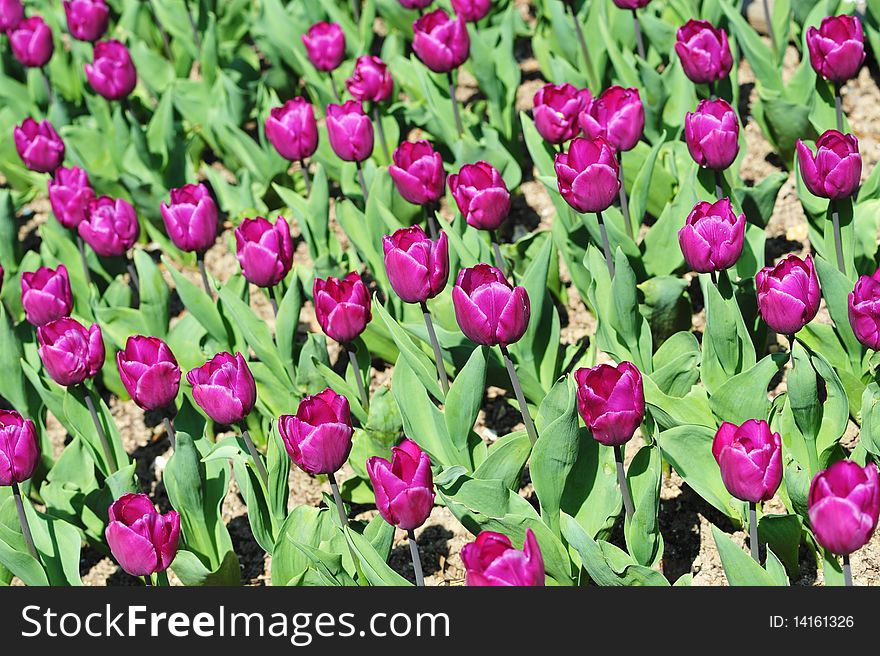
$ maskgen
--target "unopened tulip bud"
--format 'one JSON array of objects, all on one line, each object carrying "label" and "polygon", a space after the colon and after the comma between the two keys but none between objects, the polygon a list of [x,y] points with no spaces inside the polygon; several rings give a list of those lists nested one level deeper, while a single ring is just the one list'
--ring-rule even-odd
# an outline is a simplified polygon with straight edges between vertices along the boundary
[{"label": "unopened tulip bud", "polygon": [[643,421],[645,412],[644,388],[641,374],[635,365],[629,362],[621,362],[617,367],[607,364],[601,364],[591,368],[579,368],[576,373],[578,411],[594,438],[602,444],[608,446],[619,446],[629,441]]},{"label": "unopened tulip bud", "polygon": [[821,546],[838,555],[847,555],[859,549],[868,543],[877,525],[880,512],[880,487],[877,466],[870,460],[864,468],[849,460],[841,460],[815,475],[811,484],[808,499],[808,515],[813,533]]},{"label": "unopened tulip bud", "polygon": [[377,508],[381,516],[390,524],[406,531],[414,530],[424,524],[431,512],[435,496],[430,457],[415,443],[407,438],[398,446],[392,447],[392,458],[390,462],[383,458],[376,456],[367,460],[366,466],[375,495]]},{"label": "unopened tulip bud", "polygon": [[49,376],[60,385],[67,386],[75,385],[95,376],[100,370],[105,360],[105,350],[101,330],[97,324],[93,324],[87,329],[75,320],[69,317],[59,319],[39,327],[37,333],[39,346],[38,353]]},{"label": "unopened tulip bud", "polygon": [[522,551],[515,549],[507,536],[491,531],[482,531],[473,543],[469,543],[462,548],[461,557],[466,569],[466,582],[468,586],[545,586],[544,562],[536,537],[531,529],[526,529],[525,543]]},{"label": "unopened tulip bud", "polygon": [[391,286],[401,299],[408,303],[421,303],[436,296],[445,288],[449,274],[449,259],[446,233],[441,231],[437,241],[430,240],[419,225],[415,225],[409,228],[401,228],[392,235],[383,236],[384,261]]},{"label": "unopened tulip bud", "polygon": [[21,276],[21,287],[22,291],[21,302],[26,314],[27,321],[35,326],[41,326],[69,315],[73,306],[73,299],[67,270],[64,264],[60,264],[55,270],[47,267],[41,267],[33,272],[23,272]]},{"label": "unopened tulip bud", "polygon": [[495,167],[484,161],[478,161],[477,163],[464,165],[458,173],[451,174],[448,179],[448,185],[458,208],[468,225],[481,230],[496,230],[507,217],[510,209],[510,193],[500,173]]},{"label": "unopened tulip bud", "polygon": [[327,336],[342,344],[350,343],[364,331],[371,318],[371,304],[369,291],[357,272],[351,272],[342,279],[329,277],[325,280],[315,277],[313,291],[316,317],[322,329]]},{"label": "unopened tulip bud", "polygon": [[685,137],[689,152],[699,166],[716,170],[724,170],[733,163],[739,151],[739,121],[732,107],[723,99],[708,100],[704,99],[698,105],[696,111],[687,113],[685,119]]},{"label": "unopened tulip bud", "polygon": [[218,224],[218,209],[208,189],[202,184],[188,184],[170,191],[170,204],[161,203],[160,209],[167,233],[175,245],[183,251],[202,253],[212,246],[216,239]]},{"label": "unopened tulip bud", "polygon": [[816,196],[831,199],[839,199],[851,197],[859,186],[862,164],[857,137],[851,134],[843,134],[835,130],[828,130],[820,136],[816,143],[816,155],[799,139],[796,145],[798,162],[802,180],[809,191]]},{"label": "unopened tulip bud", "polygon": [[301,402],[295,415],[282,415],[278,421],[278,429],[290,457],[295,464],[305,472],[312,475],[323,474],[332,474],[339,470],[346,461],[351,451],[353,431],[348,400],[328,388],[318,394],[305,397]]},{"label": "unopened tulip bud", "polygon": [[174,403],[178,393],[181,374],[177,361],[167,344],[155,337],[137,335],[128,337],[125,348],[116,353],[117,366],[122,383],[134,402],[142,409],[147,410],[163,409]]},{"label": "unopened tulip bud", "polygon": [[112,554],[124,571],[133,576],[148,576],[166,570],[174,560],[177,553],[180,533],[180,515],[172,509],[163,515],[159,513],[145,494],[126,493],[114,502],[108,509],[109,522],[105,531],[105,537]]},{"label": "unopened tulip bud", "polygon": [[311,63],[319,70],[327,72],[332,71],[338,67],[344,59],[346,43],[344,34],[341,27],[335,23],[320,22],[311,26],[306,34],[300,35]]},{"label": "unopened tulip bud", "polygon": [[840,83],[855,77],[865,59],[864,38],[862,26],[858,17],[849,15],[824,17],[818,29],[814,27],[807,28],[806,39],[811,65],[817,74],[828,80]]},{"label": "unopened tulip bud", "polygon": [[743,250],[746,223],[744,214],[736,215],[728,198],[724,198],[713,203],[699,201],[688,216],[684,227],[679,230],[678,235],[680,247],[686,261],[693,270],[699,273],[717,272],[735,266]]},{"label": "unopened tulip bud", "polygon": [[580,213],[605,211],[617,196],[620,188],[619,167],[614,147],[602,137],[591,140],[578,137],[572,141],[567,152],[557,153],[554,164],[559,191],[568,204]]},{"label": "unopened tulip bud", "polygon": [[728,41],[727,33],[723,29],[717,28],[707,21],[691,19],[677,30],[676,37],[675,50],[679,57],[686,76],[696,84],[707,84],[723,79],[728,75],[732,67],[733,61]]},{"label": "unopened tulip bud", "polygon": [[802,260],[791,253],[773,267],[765,267],[756,274],[756,286],[758,310],[762,318],[772,330],[784,335],[794,335],[815,317],[818,311],[821,298],[819,283],[811,255]]},{"label": "unopened tulip bud", "polygon": [[87,217],[77,227],[80,236],[99,255],[104,257],[121,256],[136,243],[140,233],[139,223],[133,206],[127,201],[121,198],[115,199],[105,196],[93,200],[90,204]]},{"label": "unopened tulip bud", "polygon": [[428,68],[436,73],[446,73],[455,69],[465,62],[469,56],[470,42],[465,22],[462,17],[451,18],[441,7],[422,16],[413,24],[414,36],[412,47],[415,54]]},{"label": "unopened tulip bud", "polygon": [[40,460],[40,448],[35,426],[32,420],[23,418],[18,412],[11,410],[0,410],[0,486],[9,486],[26,481],[32,476]]},{"label": "unopened tulip bud", "polygon": [[227,425],[237,424],[250,414],[256,401],[256,388],[253,376],[241,353],[232,354],[222,351],[203,365],[188,372],[186,378],[193,388],[192,393],[194,399],[199,406],[215,423]]},{"label": "unopened tulip bud", "polygon": [[21,159],[30,170],[42,173],[53,173],[61,164],[64,158],[65,144],[47,119],[38,123],[33,118],[27,118],[18,126],[14,127],[13,136],[16,149]]},{"label": "unopened tulip bud", "polygon": [[272,287],[284,279],[291,269],[293,260],[293,247],[288,223],[284,217],[278,216],[274,225],[265,218],[244,219],[235,231],[236,255],[245,278],[250,282],[261,287]]},{"label": "unopened tulip bud", "polygon": [[474,267],[461,270],[452,292],[453,303],[457,321],[463,333],[475,343],[488,346],[498,345],[504,347],[516,342],[522,337],[528,327],[530,316],[530,300],[524,287],[512,287],[501,271],[486,264],[479,264]]},{"label": "unopened tulip bud", "polygon": [[580,127],[589,139],[603,138],[620,151],[628,151],[635,147],[643,134],[645,122],[644,109],[638,89],[613,86],[607,89],[597,98],[588,103],[579,116]]},{"label": "unopened tulip bud", "polygon": [[738,426],[728,422],[721,423],[713,441],[712,452],[719,466],[722,479],[728,491],[735,497],[743,501],[757,503],[770,500],[775,494],[781,484],[783,471],[781,454],[782,444],[780,434],[772,432],[766,421],[751,419]]}]

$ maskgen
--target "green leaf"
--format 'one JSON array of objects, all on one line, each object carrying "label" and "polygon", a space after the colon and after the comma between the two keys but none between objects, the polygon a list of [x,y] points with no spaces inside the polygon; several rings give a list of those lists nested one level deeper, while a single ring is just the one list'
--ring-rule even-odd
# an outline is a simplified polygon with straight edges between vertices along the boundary
[{"label": "green leaf", "polygon": [[467,449],[469,438],[475,423],[485,395],[487,359],[486,347],[479,346],[473,351],[466,364],[460,371],[451,385],[447,395],[443,413],[449,437],[460,452]]},{"label": "green leaf", "polygon": [[370,584],[376,586],[407,586],[411,584],[388,566],[384,559],[379,554],[367,538],[346,527],[345,536],[360,561],[361,570]]},{"label": "green leaf", "polygon": [[412,339],[382,305],[377,301],[373,305],[387,327],[395,344],[400,351],[400,355],[420,381],[423,387],[436,399],[441,402],[445,399],[437,379],[436,367],[429,357],[419,348],[415,345]]},{"label": "green leaf", "polygon": [[660,449],[655,446],[643,446],[632,460],[627,470],[627,480],[632,494],[634,505],[634,513],[632,519],[625,522],[624,530],[627,548],[637,563],[651,567],[662,555],[663,538],[660,532],[659,519],[659,512],[662,460]]},{"label": "green leaf", "polygon": [[525,431],[519,431],[505,436],[499,439],[490,446],[487,456],[474,472],[474,478],[489,480],[499,480],[505,483],[506,487],[514,491],[518,491],[520,486],[522,473],[526,463],[532,451],[532,446]]},{"label": "green leaf", "polygon": [[732,586],[779,586],[778,580],[772,576],[726,535],[713,525],[712,530],[713,537],[720,556],[728,583]]},{"label": "green leaf", "polygon": [[171,275],[180,298],[185,307],[197,318],[199,322],[219,344],[228,344],[228,335],[221,316],[216,304],[205,292],[202,288],[191,282],[173,266],[166,256],[163,256],[163,262]]}]

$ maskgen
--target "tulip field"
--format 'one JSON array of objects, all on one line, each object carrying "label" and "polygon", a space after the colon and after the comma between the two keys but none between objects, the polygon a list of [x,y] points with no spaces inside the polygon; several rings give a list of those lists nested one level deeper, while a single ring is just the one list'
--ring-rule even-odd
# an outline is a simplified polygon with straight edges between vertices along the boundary
[{"label": "tulip field", "polygon": [[367,586],[880,585],[880,355],[880,1],[829,0],[0,0],[0,585]]}]

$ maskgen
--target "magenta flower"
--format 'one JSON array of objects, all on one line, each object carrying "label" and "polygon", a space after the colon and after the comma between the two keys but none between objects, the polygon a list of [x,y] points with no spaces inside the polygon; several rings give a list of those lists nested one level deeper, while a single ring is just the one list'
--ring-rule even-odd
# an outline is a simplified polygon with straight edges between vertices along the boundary
[{"label": "magenta flower", "polygon": [[782,480],[783,471],[781,454],[782,442],[779,434],[771,431],[766,421],[751,419],[738,426],[728,422],[721,423],[713,441],[712,452],[720,468],[722,479],[728,491],[735,497],[743,501],[757,503],[770,500],[775,494]]},{"label": "magenta flower", "polygon": [[210,248],[216,239],[218,224],[218,210],[215,202],[206,186],[202,184],[187,184],[180,188],[170,190],[170,204],[160,203],[160,210],[166,230],[173,243],[183,251],[202,253]]},{"label": "magenta flower", "polygon": [[41,326],[69,315],[73,306],[73,298],[67,269],[64,264],[59,264],[56,270],[43,266],[33,272],[22,272],[21,277],[21,302],[26,314],[27,321],[35,326]]},{"label": "magenta flower", "polygon": [[593,100],[588,89],[579,90],[570,84],[566,83],[561,85],[547,84],[542,87],[534,94],[533,101],[534,107],[532,111],[534,123],[536,128],[545,141],[554,144],[560,144],[570,140],[577,136],[579,129],[579,117],[581,113]]},{"label": "magenta flower", "polygon": [[528,327],[530,316],[530,300],[524,287],[512,287],[502,272],[495,268],[486,264],[479,264],[472,268],[467,268],[460,271],[452,293],[453,303],[457,321],[463,333],[475,343],[488,346],[498,345],[504,347],[516,342],[522,337]]},{"label": "magenta flower", "polygon": [[862,164],[858,141],[854,135],[841,133],[835,130],[827,130],[816,142],[816,155],[799,139],[796,145],[798,162],[802,180],[810,192],[816,196],[831,199],[839,199],[851,197],[859,186]]},{"label": "magenta flower", "polygon": [[707,84],[723,79],[728,75],[732,67],[733,61],[728,41],[727,33],[723,29],[717,28],[707,21],[691,19],[677,31],[675,49],[687,77],[696,84]]},{"label": "magenta flower", "polygon": [[20,0],[0,0],[0,33],[6,33],[15,28],[24,18],[24,9]]},{"label": "magenta flower", "polygon": [[360,162],[369,158],[373,150],[374,142],[374,128],[370,119],[364,112],[362,105],[359,101],[347,101],[341,105],[331,104],[327,107],[326,125],[331,146],[338,157],[345,161]]},{"label": "magenta flower", "polygon": [[394,526],[406,531],[414,530],[424,524],[431,512],[435,496],[430,457],[414,442],[405,437],[401,444],[392,448],[392,462],[377,456],[368,459],[366,466],[375,495],[377,509],[385,521]]},{"label": "magenta flower", "polygon": [[44,173],[53,173],[61,164],[64,158],[65,146],[61,138],[48,120],[38,122],[31,118],[26,118],[22,123],[14,128],[13,137],[16,149],[20,157],[29,170]]},{"label": "magenta flower", "polygon": [[193,388],[192,393],[194,399],[201,409],[216,423],[226,425],[233,425],[243,420],[252,410],[256,401],[256,390],[254,378],[246,362],[241,353],[231,354],[227,352],[220,352],[203,365],[188,372],[186,378]]},{"label": "magenta flower", "polygon": [[181,372],[175,357],[166,343],[155,337],[138,335],[128,337],[125,348],[116,353],[116,361],[122,383],[134,402],[143,410],[166,409],[173,404],[179,391]]},{"label": "magenta flower", "polygon": [[704,99],[698,105],[696,111],[687,113],[685,119],[685,139],[692,158],[702,167],[717,170],[723,170],[730,166],[736,158],[739,151],[739,123],[733,108],[723,99],[708,100]]},{"label": "magenta flower", "polygon": [[448,185],[458,208],[468,225],[481,230],[496,230],[506,218],[510,209],[510,193],[499,171],[486,161],[478,161],[477,164],[465,164],[458,173],[451,174],[448,179]]},{"label": "magenta flower", "polygon": [[23,418],[19,413],[13,410],[0,410],[0,486],[8,486],[28,480],[33,474],[40,460],[40,448],[35,426],[32,420]]},{"label": "magenta flower", "polygon": [[819,544],[833,553],[840,555],[848,555],[868,543],[877,525],[880,511],[880,485],[877,467],[872,461],[863,468],[850,460],[841,460],[815,475],[811,484],[808,499],[808,514],[812,530]]},{"label": "magenta flower", "polygon": [[75,229],[87,216],[89,207],[96,194],[90,185],[88,174],[83,170],[77,167],[66,168],[60,166],[48,182],[48,194],[54,215],[61,225],[69,229]]},{"label": "magenta flower", "polygon": [[106,31],[109,19],[109,8],[104,0],[64,0],[64,9],[70,34],[76,39],[89,42],[97,41]]},{"label": "magenta flower", "polygon": [[429,69],[436,73],[446,73],[455,69],[467,60],[469,55],[470,43],[465,21],[461,16],[452,19],[441,7],[431,12],[425,14],[413,23],[414,35],[412,46],[414,53]]},{"label": "magenta flower", "polygon": [[357,58],[353,74],[346,81],[346,86],[350,94],[357,100],[363,102],[383,102],[390,97],[393,89],[393,80],[386,64],[379,57],[364,55]]},{"label": "magenta flower", "polygon": [[116,40],[100,41],[94,47],[93,63],[84,65],[85,73],[92,88],[99,94],[109,100],[120,100],[130,95],[137,84],[137,73],[128,49],[120,42]]},{"label": "magenta flower", "polygon": [[291,269],[293,260],[293,247],[288,223],[284,217],[279,216],[274,225],[264,218],[246,219],[235,229],[236,255],[245,278],[250,282],[260,287],[272,287],[285,278]]},{"label": "magenta flower", "polygon": [[109,522],[105,530],[105,536],[112,554],[124,571],[133,576],[147,576],[166,570],[172,563],[177,553],[180,533],[180,516],[174,509],[163,515],[158,512],[145,494],[126,493],[114,502],[108,509]]},{"label": "magenta flower", "polygon": [[612,203],[620,190],[619,167],[614,147],[602,137],[591,140],[576,137],[571,143],[568,152],[557,153],[554,163],[559,191],[568,204],[580,213],[605,211]]},{"label": "magenta flower", "polygon": [[436,296],[445,288],[449,274],[449,261],[447,236],[442,230],[436,242],[428,238],[420,226],[415,225],[409,228],[401,228],[392,235],[383,236],[384,261],[391,286],[401,299],[408,303],[421,303]]},{"label": "magenta flower", "polygon": [[38,353],[49,376],[60,385],[69,386],[81,383],[88,378],[94,377],[101,370],[105,357],[105,350],[101,330],[97,324],[93,324],[87,329],[74,319],[68,317],[59,319],[37,328],[37,335],[39,344]]},{"label": "magenta flower", "polygon": [[290,457],[295,464],[305,472],[312,475],[323,474],[332,474],[339,470],[346,461],[351,451],[353,431],[348,400],[328,388],[318,394],[305,397],[300,403],[296,415],[284,415],[278,418],[278,429]]},{"label": "magenta flower", "polygon": [[525,543],[522,551],[515,549],[507,536],[491,531],[482,531],[473,543],[469,543],[462,548],[461,557],[466,569],[466,582],[468,586],[545,586],[545,576],[543,558],[536,537],[531,529],[526,529]]},{"label": "magenta flower", "polygon": [[125,199],[114,199],[107,196],[101,196],[90,203],[87,217],[77,225],[78,233],[98,255],[105,257],[122,255],[135,244],[140,234],[139,224],[135,210]]},{"label": "magenta flower", "polygon": [[645,404],[642,377],[636,366],[629,362],[622,362],[618,365],[601,364],[591,368],[579,368],[576,373],[578,411],[594,438],[602,444],[608,446],[619,446],[629,441],[643,421],[645,413]]},{"label": "magenta flower", "polygon": [[9,39],[13,54],[23,66],[31,68],[41,68],[46,65],[51,58],[54,51],[54,43],[52,31],[41,17],[35,15],[20,21],[8,31]]},{"label": "magenta flower", "polygon": [[442,158],[433,148],[428,141],[421,140],[414,142],[402,142],[393,153],[393,163],[389,167],[389,173],[402,197],[409,202],[418,205],[423,205],[436,202],[442,197],[446,179]]},{"label": "magenta flower", "polygon": [[306,34],[301,35],[301,39],[305,47],[309,59],[316,69],[327,72],[332,71],[338,67],[344,59],[346,45],[344,33],[339,25],[335,23],[328,23],[322,21],[311,26]]},{"label": "magenta flower", "polygon": [[491,8],[491,0],[451,0],[452,7],[456,15],[468,22],[472,22],[476,23],[487,15]]},{"label": "magenta flower", "polygon": [[818,75],[826,79],[839,83],[855,77],[865,59],[864,36],[861,22],[856,16],[842,15],[824,17],[819,28],[811,27],[807,29],[806,40],[811,65]]},{"label": "magenta flower", "polygon": [[728,198],[724,198],[713,203],[699,201],[688,216],[684,227],[679,230],[678,235],[680,247],[686,261],[693,270],[699,273],[717,272],[734,266],[742,253],[746,223],[744,214],[736,215]]},{"label": "magenta flower", "polygon": [[761,269],[755,277],[758,309],[761,316],[771,329],[781,334],[794,335],[815,317],[818,311],[821,298],[819,283],[811,256],[807,255],[804,261],[791,253],[774,266]]},{"label": "magenta flower", "polygon": [[624,9],[636,10],[635,9],[643,8],[648,5],[651,0],[613,0],[614,4],[619,8]]},{"label": "magenta flower", "polygon": [[369,291],[357,272],[351,272],[342,279],[331,277],[324,279],[315,277],[313,291],[316,317],[322,329],[327,336],[342,344],[350,343],[362,333],[371,319],[371,304]]},{"label": "magenta flower", "polygon": [[286,102],[282,107],[273,108],[265,123],[265,132],[267,138],[281,156],[290,161],[300,161],[314,154],[318,144],[318,131],[313,106],[302,97],[296,97]]},{"label": "magenta flower", "polygon": [[637,88],[626,89],[619,86],[612,86],[607,89],[597,98],[586,104],[579,116],[579,125],[588,139],[603,138],[620,151],[630,151],[639,141],[643,133],[645,122],[644,108]]},{"label": "magenta flower", "polygon": [[855,335],[861,344],[873,350],[880,350],[880,268],[871,276],[860,276],[853,290],[848,296],[848,313],[851,326]]}]

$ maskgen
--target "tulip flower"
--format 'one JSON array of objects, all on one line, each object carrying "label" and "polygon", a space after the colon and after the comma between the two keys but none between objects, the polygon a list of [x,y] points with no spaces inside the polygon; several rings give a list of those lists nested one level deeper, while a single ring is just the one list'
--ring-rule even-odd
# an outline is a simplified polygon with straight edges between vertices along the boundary
[{"label": "tulip flower", "polygon": [[60,166],[48,182],[48,194],[53,213],[60,224],[67,229],[74,229],[86,218],[91,201],[96,197],[90,183],[88,175],[84,170],[77,167],[66,168]]},{"label": "tulip flower", "polygon": [[76,39],[89,42],[95,42],[106,32],[109,19],[109,8],[104,0],[64,0],[64,9],[70,34]]},{"label": "tulip flower", "polygon": [[848,556],[867,544],[876,528],[880,511],[880,483],[876,464],[870,462],[863,468],[851,461],[841,460],[815,475],[811,484],[808,497],[808,514],[813,534],[820,545],[835,554],[843,556],[845,581],[848,586],[853,584]]},{"label": "tulip flower", "polygon": [[681,251],[689,266],[698,273],[715,273],[729,268],[735,265],[743,251],[746,222],[744,214],[736,215],[728,198],[723,198],[713,204],[705,201],[698,202],[688,216],[684,227],[679,230],[678,235]]},{"label": "tulip flower", "polygon": [[338,23],[329,23],[321,21],[311,26],[306,34],[301,35],[301,39],[305,47],[309,59],[316,69],[326,72],[330,72],[336,69],[344,59],[346,45],[344,32]]},{"label": "tulip flower", "polygon": [[865,59],[864,36],[861,22],[856,16],[842,15],[824,17],[819,27],[809,27],[806,32],[806,40],[810,62],[816,73],[825,79],[839,84],[855,77]]},{"label": "tulip flower", "polygon": [[182,187],[170,190],[170,203],[161,202],[160,209],[166,230],[173,243],[181,250],[202,255],[213,245],[216,239],[218,224],[218,210],[215,202],[206,186],[202,184],[187,184]]},{"label": "tulip flower", "polygon": [[880,350],[880,268],[872,276],[860,276],[853,290],[848,296],[848,313],[851,326],[856,337],[862,345],[873,350]]},{"label": "tulip flower", "polygon": [[36,327],[41,326],[69,315],[73,306],[73,298],[67,270],[64,264],[60,264],[55,270],[47,267],[41,267],[33,272],[22,272],[21,277],[21,302],[26,314],[27,321]]},{"label": "tulip flower", "polygon": [[19,483],[24,482],[32,476],[40,460],[40,446],[33,420],[23,418],[18,412],[11,410],[0,410],[0,486],[11,486],[23,536],[30,555],[39,562],[39,557],[34,544],[22,499]]},{"label": "tulip flower", "polygon": [[311,193],[311,182],[306,159],[314,154],[318,145],[318,131],[313,106],[301,96],[297,96],[280,107],[272,108],[265,124],[265,133],[267,138],[281,156],[292,162],[297,160],[300,164],[306,186],[307,193]]},{"label": "tulip flower", "polygon": [[433,0],[398,0],[401,6],[407,9],[421,10],[426,8],[432,4]]},{"label": "tulip flower", "polygon": [[208,417],[218,424],[233,425],[243,421],[252,410],[256,400],[256,391],[255,382],[247,363],[241,353],[232,354],[222,351],[203,365],[188,372],[186,378],[193,388],[192,393],[195,401]]},{"label": "tulip flower", "polygon": [[105,536],[112,554],[124,571],[133,576],[150,577],[155,574],[165,571],[172,563],[177,553],[180,534],[180,515],[172,509],[163,515],[159,513],[145,494],[126,493],[116,500],[108,509],[109,522],[105,530]]},{"label": "tulip flower", "polygon": [[446,178],[442,158],[425,139],[414,142],[402,142],[393,153],[393,163],[389,167],[389,173],[398,191],[405,200],[416,205],[425,205],[438,202],[443,195]]},{"label": "tulip flower", "polygon": [[61,164],[64,158],[65,146],[62,140],[48,120],[38,122],[31,118],[26,118],[22,123],[14,128],[13,135],[14,142],[17,152],[27,168],[33,171],[43,173],[53,173]]},{"label": "tulip flower", "polygon": [[728,168],[736,158],[739,150],[739,121],[732,107],[724,99],[706,100],[700,101],[695,112],[687,113],[685,119],[685,137],[689,152],[696,163],[702,167],[718,171]]},{"label": "tulip flower", "polygon": [[778,333],[791,336],[800,330],[815,317],[818,311],[821,298],[819,283],[811,256],[807,255],[804,261],[791,253],[775,265],[764,268],[758,272],[755,278],[758,310],[762,318],[772,330]]},{"label": "tulip flower", "polygon": [[102,196],[90,202],[88,216],[77,227],[80,236],[99,255],[105,257],[125,255],[126,251],[135,244],[140,234],[140,230],[136,212],[130,203],[123,199],[114,199],[107,196]]},{"label": "tulip flower", "polygon": [[447,73],[449,93],[458,134],[462,135],[463,129],[455,94],[455,85],[451,73],[468,59],[470,48],[470,41],[465,21],[460,15],[452,19],[441,7],[423,15],[413,23],[414,35],[412,46],[414,54],[434,73]]},{"label": "tulip flower", "polygon": [[0,0],[0,33],[6,33],[15,28],[24,18],[24,9],[20,0]]},{"label": "tulip flower", "polygon": [[470,226],[482,230],[495,231],[506,218],[510,209],[510,193],[499,171],[486,161],[478,161],[477,164],[465,164],[458,173],[451,174],[448,179],[448,186],[462,215]]},{"label": "tulip flower", "polygon": [[537,130],[544,140],[552,144],[561,144],[572,139],[579,133],[579,117],[582,111],[593,101],[588,89],[579,90],[570,84],[566,83],[561,85],[547,84],[540,88],[533,97],[533,119]]},{"label": "tulip flower", "polygon": [[475,541],[464,546],[461,552],[461,557],[466,569],[466,585],[471,586],[544,586],[545,582],[544,561],[536,537],[531,529],[526,529],[525,543],[522,551],[515,549],[507,536],[491,531],[481,531]]},{"label": "tulip flower", "polygon": [[142,410],[173,410],[173,404],[178,394],[181,374],[177,361],[166,343],[155,337],[138,335],[128,337],[125,348],[116,353],[116,361],[122,384],[132,399]]},{"label": "tulip flower", "polygon": [[93,62],[84,65],[85,73],[92,88],[99,94],[108,100],[120,100],[129,96],[136,86],[137,80],[137,74],[134,64],[127,48],[120,42],[116,40],[98,42],[94,48]]},{"label": "tulip flower", "polygon": [[236,255],[245,278],[250,282],[260,287],[272,288],[285,278],[291,269],[293,260],[293,247],[288,223],[284,217],[279,216],[274,225],[264,218],[244,219],[235,231]]},{"label": "tulip flower", "polygon": [[38,327],[37,332],[39,345],[38,352],[49,376],[61,386],[70,386],[79,384],[97,374],[104,362],[105,352],[101,329],[97,324],[93,324],[87,329],[75,320],[68,317],[59,319]]},{"label": "tulip flower", "polygon": [[862,168],[862,162],[857,138],[851,134],[843,134],[835,130],[828,130],[820,136],[816,143],[816,155],[799,139],[796,146],[801,177],[808,190],[815,196],[836,200],[851,197],[858,187]]},{"label": "tulip flower", "polygon": [[611,86],[598,97],[586,105],[579,115],[579,125],[588,139],[603,138],[619,151],[628,151],[635,147],[642,135],[645,123],[645,115],[638,89],[634,88],[625,89],[619,86]]},{"label": "tulip flower", "polygon": [[341,105],[331,104],[327,107],[327,114],[326,125],[331,146],[338,157],[345,161],[360,162],[368,158],[372,153],[374,142],[373,126],[370,120],[364,113],[362,105],[359,101],[347,101]]},{"label": "tulip flower", "polygon": [[619,8],[624,9],[632,9],[632,10],[646,7],[650,2],[652,0],[613,0],[614,4]]},{"label": "tulip flower", "polygon": [[318,394],[305,397],[300,403],[295,415],[284,415],[278,418],[278,429],[290,457],[295,464],[306,473],[313,475],[322,474],[331,475],[340,469],[347,460],[351,450],[353,430],[351,420],[349,403],[345,396],[340,395],[328,388]]},{"label": "tulip flower", "polygon": [[54,41],[51,29],[40,16],[32,16],[19,21],[14,28],[9,29],[8,34],[13,55],[23,66],[31,68],[43,68],[51,58],[54,51]]},{"label": "tulip flower", "polygon": [[386,64],[379,57],[364,55],[357,58],[352,76],[346,80],[346,86],[349,92],[356,101],[380,103],[389,99],[393,89],[393,80]]},{"label": "tulip flower", "polygon": [[733,61],[726,31],[720,28],[715,28],[709,21],[692,19],[677,30],[675,49],[686,75],[694,84],[707,84],[711,85],[727,76],[732,68]]},{"label": "tulip flower", "polygon": [[491,0],[451,0],[452,7],[456,15],[468,22],[476,23],[487,15],[491,8]]}]

